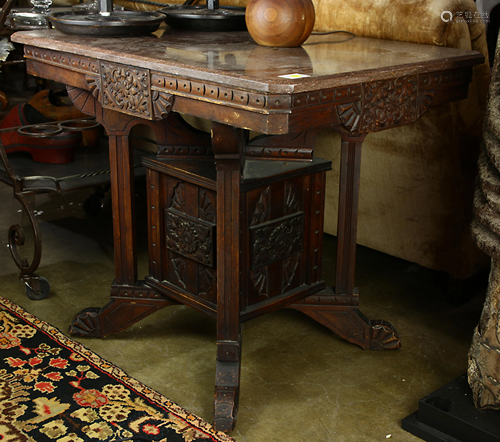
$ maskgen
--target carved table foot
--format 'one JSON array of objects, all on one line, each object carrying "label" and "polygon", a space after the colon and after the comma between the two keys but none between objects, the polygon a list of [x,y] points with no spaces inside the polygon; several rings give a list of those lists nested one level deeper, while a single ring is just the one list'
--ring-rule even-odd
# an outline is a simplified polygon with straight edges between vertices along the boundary
[{"label": "carved table foot", "polygon": [[69,333],[75,335],[91,337],[103,337],[123,330],[160,309],[169,305],[178,304],[176,301],[159,294],[155,291],[147,287],[139,285],[133,287],[127,286],[113,286],[111,292],[111,300],[107,305],[102,308],[87,308],[78,313],[72,321],[69,327]]},{"label": "carved table foot", "polygon": [[239,380],[240,362],[217,362],[217,371],[215,392],[214,401],[214,426],[217,431],[230,432],[234,429],[237,417],[239,398]]},{"label": "carved table foot", "polygon": [[217,344],[217,356],[216,375],[214,405],[214,426],[217,431],[231,432],[235,427],[238,410],[241,360],[241,336],[239,341],[219,341]]},{"label": "carved table foot", "polygon": [[337,295],[325,293],[323,294],[310,296],[306,298],[299,303],[292,304],[287,307],[301,311],[334,332],[339,336],[352,343],[357,345],[366,350],[377,350],[400,349],[402,346],[398,333],[390,323],[382,320],[371,320],[365,317],[359,309],[357,305],[357,295]]}]

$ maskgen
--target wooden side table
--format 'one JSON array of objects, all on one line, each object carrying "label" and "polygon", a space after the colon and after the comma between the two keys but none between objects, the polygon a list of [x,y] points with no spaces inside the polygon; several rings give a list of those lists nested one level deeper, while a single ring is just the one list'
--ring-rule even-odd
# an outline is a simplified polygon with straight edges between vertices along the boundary
[{"label": "wooden side table", "polygon": [[[181,32],[166,28],[162,36],[119,39],[98,39],[70,36],[52,30],[15,33],[12,40],[24,44],[29,74],[67,83],[70,97],[79,109],[97,118],[109,135],[115,250],[115,277],[108,305],[84,310],[74,318],[69,331],[86,336],[103,336],[118,332],[161,308],[181,302],[217,318],[217,362],[213,421],[217,430],[232,431],[237,416],[242,322],[282,307],[298,309],[363,349],[400,349],[399,337],[389,322],[368,320],[359,310],[359,295],[354,283],[361,146],[366,134],[414,122],[432,105],[466,97],[473,66],[484,61],[481,54],[469,51],[360,38],[339,41],[337,36],[312,36],[302,48],[276,49],[256,46],[246,32],[212,33]],[[342,134],[337,262],[335,288],[326,288],[321,276],[321,255],[325,176],[331,164],[313,156],[316,132],[330,126]],[[144,162],[148,170],[149,237],[150,273],[143,281],[137,275],[131,158],[128,135],[135,124],[146,124],[154,131],[158,144],[158,157]],[[182,113],[212,121],[211,135],[196,131],[179,118]],[[249,137],[249,130],[269,136]]]}]

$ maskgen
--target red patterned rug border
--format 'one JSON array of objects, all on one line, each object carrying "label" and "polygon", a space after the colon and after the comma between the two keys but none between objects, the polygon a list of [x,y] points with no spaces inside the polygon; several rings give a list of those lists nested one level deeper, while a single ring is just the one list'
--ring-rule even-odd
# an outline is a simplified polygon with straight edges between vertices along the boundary
[{"label": "red patterned rug border", "polygon": [[107,374],[145,398],[152,403],[167,410],[186,422],[186,424],[205,432],[214,442],[235,442],[235,440],[223,432],[216,432],[211,424],[181,407],[161,394],[155,391],[136,379],[130,376],[120,368],[106,360],[87,348],[82,344],[71,339],[55,327],[31,314],[22,307],[1,296],[0,297],[0,304],[8,310],[65,347],[83,357],[102,372]]}]

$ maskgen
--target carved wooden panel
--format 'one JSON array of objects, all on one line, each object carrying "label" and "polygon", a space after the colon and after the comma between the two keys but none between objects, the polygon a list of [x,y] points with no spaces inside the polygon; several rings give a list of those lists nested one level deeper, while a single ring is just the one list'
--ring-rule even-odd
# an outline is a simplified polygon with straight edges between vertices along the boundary
[{"label": "carved wooden panel", "polygon": [[298,266],[300,262],[300,253],[291,256],[284,260],[282,270],[282,284],[281,293],[285,292],[289,286],[291,286]]},{"label": "carved wooden panel", "polygon": [[214,244],[213,244],[215,229],[215,224],[202,221],[188,216],[169,208],[165,210],[166,222],[166,247],[170,250],[206,266],[214,266]]},{"label": "carved wooden panel", "polygon": [[164,242],[166,263],[164,267],[165,277],[168,281],[196,297],[208,302],[212,306],[216,301],[217,296],[215,240],[216,218],[216,200],[215,193],[196,184],[169,176],[164,177],[166,185],[166,198],[164,202]]},{"label": "carved wooden panel", "polygon": [[172,267],[176,276],[176,281],[170,281],[176,283],[177,281],[177,285],[181,286],[183,289],[187,289],[186,270],[186,260],[178,257],[171,258]]},{"label": "carved wooden panel", "polygon": [[150,120],[154,118],[152,103],[150,80],[149,70],[134,67],[106,62],[100,62],[100,71],[101,103],[103,107]]},{"label": "carved wooden panel", "polygon": [[362,132],[370,132],[380,128],[385,128],[410,123],[416,120],[417,108],[417,75],[387,80],[366,83],[364,94],[363,125]]},{"label": "carved wooden panel", "polygon": [[272,222],[257,226],[251,228],[252,256],[252,268],[263,266],[286,258],[295,253],[302,251],[304,235],[304,213],[292,216],[280,218]]},{"label": "carved wooden panel", "polygon": [[[169,174],[171,170],[160,161],[148,161],[148,186],[150,261],[150,275],[156,282],[160,288],[164,285],[168,296],[173,296],[170,290],[178,291],[198,300],[210,310],[214,310],[217,297],[215,239],[216,217],[216,195],[214,191]],[[159,170],[154,170],[157,164]],[[206,163],[213,165],[212,161]]]},{"label": "carved wooden panel", "polygon": [[447,89],[460,91],[463,85],[470,81],[471,72],[467,69],[450,72],[437,72],[429,74],[404,76],[392,79],[364,83],[361,94],[352,96],[354,100],[345,100],[337,105],[337,115],[341,124],[350,132],[371,132],[414,122],[427,110],[434,100],[438,89],[441,93]]},{"label": "carved wooden panel", "polygon": [[[243,309],[259,308],[297,294],[305,287],[319,283],[321,269],[318,264],[321,250],[325,172],[330,166],[329,162],[315,160],[312,164],[307,162],[297,170],[297,166],[289,166],[289,174],[281,172],[269,177],[247,179],[243,178],[240,233],[241,243],[240,268],[231,270],[241,272],[241,292]],[[217,304],[217,262],[216,247],[217,193],[209,180],[205,182],[201,176],[180,173],[177,161],[154,160],[146,163],[150,167],[165,168],[161,173],[148,172],[150,199],[150,221],[154,226],[161,225],[159,238],[156,228],[150,228],[151,242],[160,243],[161,253],[150,253],[150,259],[156,260],[149,265],[157,282],[154,287],[164,287],[167,295],[176,298],[175,292],[188,299],[197,306],[202,305],[214,312]],[[207,165],[214,167],[213,162],[207,161]],[[161,212],[160,220],[156,216],[156,212]]]},{"label": "carved wooden panel", "polygon": [[302,179],[288,180],[283,179],[268,186],[249,192],[248,218],[248,239],[247,254],[249,303],[253,303],[279,295],[289,289],[296,277],[297,269],[301,261],[305,238],[305,215],[302,210],[304,190],[304,184]]},{"label": "carved wooden panel", "polygon": [[284,197],[283,204],[284,208],[283,210],[285,215],[288,215],[299,212],[302,205],[300,200],[299,200],[297,191],[296,187],[293,183],[286,181],[284,184]]},{"label": "carved wooden panel", "polygon": [[338,105],[337,111],[340,121],[345,128],[352,132],[370,132],[409,123],[416,121],[419,108],[418,97],[418,79],[415,75],[364,83],[363,94],[356,100]]},{"label": "carved wooden panel", "polygon": [[315,163],[305,163],[301,169],[288,176],[282,171],[259,188],[257,184],[246,192],[243,202],[244,223],[242,230],[244,287],[242,294],[245,314],[251,315],[253,310],[284,300],[298,292],[303,287],[323,284],[321,277],[321,263],[325,185],[326,172],[330,167],[330,163],[315,159]]}]

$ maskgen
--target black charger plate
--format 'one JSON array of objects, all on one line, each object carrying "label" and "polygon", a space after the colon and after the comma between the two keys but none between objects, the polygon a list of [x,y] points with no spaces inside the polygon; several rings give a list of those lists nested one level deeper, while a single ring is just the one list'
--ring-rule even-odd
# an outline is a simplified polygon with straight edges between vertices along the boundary
[{"label": "black charger plate", "polygon": [[99,14],[98,12],[84,11],[69,11],[65,12],[57,12],[49,15],[48,19],[55,29],[59,30],[64,33],[70,34],[94,36],[98,37],[135,36],[150,33],[156,31],[165,19],[165,14],[158,12],[124,11],[114,11],[108,16]]}]

